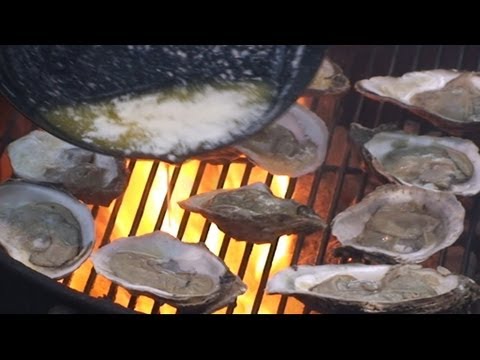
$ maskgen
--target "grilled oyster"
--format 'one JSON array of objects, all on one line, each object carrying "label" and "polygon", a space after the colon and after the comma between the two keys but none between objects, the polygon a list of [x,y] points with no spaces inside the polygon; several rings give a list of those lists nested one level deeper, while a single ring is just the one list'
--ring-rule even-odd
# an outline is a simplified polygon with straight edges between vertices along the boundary
[{"label": "grilled oyster", "polygon": [[385,76],[379,76],[357,82],[354,88],[364,95],[375,100],[391,102],[403,107],[428,120],[438,127],[456,132],[480,128],[480,74],[472,72],[463,72],[455,70],[439,70],[432,70],[407,73],[398,78]]},{"label": "grilled oyster", "polygon": [[286,175],[290,177],[298,177],[314,171],[322,164],[326,156],[328,137],[328,130],[323,120],[302,106],[295,105],[273,123],[244,141],[233,147],[238,150],[259,166],[273,174],[280,175]]},{"label": "grilled oyster", "polygon": [[350,135],[355,141],[363,146],[364,154],[367,161],[375,170],[391,181],[437,191],[448,191],[457,195],[470,196],[480,192],[480,158],[479,149],[472,141],[453,137],[440,137],[411,135],[400,131],[382,131],[382,129],[367,129],[357,124],[352,124]]},{"label": "grilled oyster", "polygon": [[342,69],[334,62],[329,57],[325,57],[314,78],[307,88],[307,94],[312,93],[316,95],[321,94],[338,95],[346,93],[350,88],[350,81],[344,74]]},{"label": "grilled oyster", "polygon": [[63,192],[47,187],[19,181],[11,181],[0,186],[0,243],[10,256],[31,268],[45,275],[55,279],[64,277],[75,270],[87,259],[93,248],[95,238],[94,221],[88,208],[77,200]]},{"label": "grilled oyster", "polygon": [[237,296],[243,294],[246,290],[245,284],[236,276],[232,274],[223,261],[210,252],[204,244],[194,244],[184,243],[170,235],[160,231],[140,236],[119,239],[101,248],[92,255],[92,260],[96,271],[110,280],[124,287],[134,294],[146,294],[155,296],[171,305],[188,312],[211,313],[235,301]]},{"label": "grilled oyster", "polygon": [[368,254],[367,257],[393,263],[419,263],[425,260],[438,251],[453,244],[462,233],[465,210],[452,193],[435,192],[419,188],[397,185],[385,185],[378,188],[367,196],[359,203],[349,208],[336,216],[332,223],[332,233],[348,251],[349,248]]},{"label": "grilled oyster", "polygon": [[275,197],[267,186],[262,183],[256,183],[233,190],[218,190],[193,196],[178,203],[182,209],[200,213],[210,221],[214,222],[222,231],[236,239],[249,242],[260,243],[270,242],[282,235],[301,232],[310,233],[325,227],[324,221],[309,208],[295,201]]},{"label": "grilled oyster", "polygon": [[77,147],[61,140],[44,131],[36,130],[10,144],[7,149],[14,173],[20,178],[35,182],[41,182],[61,185],[79,199],[88,203],[107,206],[117,197],[123,193],[127,185],[127,173],[125,161],[113,157],[97,154]]},{"label": "grilled oyster", "polygon": [[325,312],[406,313],[432,313],[466,311],[475,300],[480,299],[480,287],[472,280],[465,276],[452,274],[446,269],[440,267],[436,270],[415,265],[380,265],[346,264],[347,265],[298,266],[280,271],[269,280],[266,291],[271,294],[282,294],[291,295],[303,302],[314,310]]}]

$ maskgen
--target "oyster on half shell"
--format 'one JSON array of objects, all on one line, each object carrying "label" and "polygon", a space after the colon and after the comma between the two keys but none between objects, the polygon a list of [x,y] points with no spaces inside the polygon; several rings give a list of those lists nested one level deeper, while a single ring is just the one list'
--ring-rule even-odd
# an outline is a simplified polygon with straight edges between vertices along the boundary
[{"label": "oyster on half shell", "polygon": [[480,156],[478,147],[470,140],[453,137],[447,137],[421,136],[408,134],[402,131],[392,131],[380,128],[371,130],[352,123],[350,133],[353,140],[361,145],[366,161],[379,173],[391,181],[407,185],[411,185],[431,190],[452,192],[457,195],[470,196],[480,192]]},{"label": "oyster on half shell", "polygon": [[61,140],[42,130],[35,130],[9,144],[7,150],[14,174],[20,178],[34,182],[40,182],[61,185],[76,197],[87,203],[107,206],[125,191],[127,184],[127,172],[125,160],[94,153],[77,147]]},{"label": "oyster on half shell", "polygon": [[269,125],[246,140],[235,145],[234,148],[238,150],[259,166],[273,174],[294,177],[298,177],[314,171],[323,163],[326,155],[329,132],[324,122],[317,115],[300,105],[293,105],[286,113]]},{"label": "oyster on half shell", "polygon": [[311,233],[326,226],[324,221],[310,208],[290,199],[285,199],[274,196],[268,187],[262,183],[255,183],[250,185],[241,187],[235,190],[227,190],[223,189],[193,196],[178,203],[180,207],[186,210],[199,213],[214,223],[224,232],[235,239],[249,242],[260,243],[270,242],[282,235],[302,232]]},{"label": "oyster on half shell", "polygon": [[150,234],[119,239],[101,248],[92,255],[92,260],[96,271],[118,285],[122,286],[134,294],[143,294],[152,295],[173,306],[187,312],[211,313],[235,301],[237,297],[246,291],[246,286],[238,277],[232,274],[224,262],[208,250],[204,244],[197,244],[185,243],[164,232],[157,231]]},{"label": "oyster on half shell", "polygon": [[343,265],[326,265],[316,266],[302,265],[285,269],[276,274],[269,280],[266,290],[268,294],[281,294],[293,296],[314,310],[325,312],[406,313],[429,313],[456,312],[468,310],[469,306],[480,297],[480,287],[472,280],[465,276],[452,274],[446,269],[440,267],[436,270],[415,265],[380,265],[347,264]]},{"label": "oyster on half shell", "polygon": [[0,186],[0,244],[12,258],[45,275],[55,279],[64,277],[75,270],[87,259],[93,248],[95,238],[94,221],[88,208],[70,195],[52,188],[20,181],[10,181]]},{"label": "oyster on half shell", "polygon": [[420,71],[407,73],[400,77],[378,76],[359,81],[355,86],[356,90],[366,96],[375,100],[391,102],[403,107],[428,120],[440,128],[455,131],[480,128],[480,73],[438,69],[436,70]]},{"label": "oyster on half shell", "polygon": [[438,251],[453,244],[463,232],[464,224],[465,210],[453,194],[444,192],[436,192],[414,187],[398,185],[385,185],[379,187],[367,196],[359,203],[338,214],[332,222],[332,233],[345,248],[365,254],[365,257],[390,263],[418,263],[422,262]]},{"label": "oyster on half shell", "polygon": [[325,57],[314,78],[309,85],[306,91],[307,93],[312,93],[316,95],[320,94],[323,95],[327,94],[330,95],[341,95],[346,93],[350,88],[350,80],[345,76],[341,67],[334,62],[329,57]]}]

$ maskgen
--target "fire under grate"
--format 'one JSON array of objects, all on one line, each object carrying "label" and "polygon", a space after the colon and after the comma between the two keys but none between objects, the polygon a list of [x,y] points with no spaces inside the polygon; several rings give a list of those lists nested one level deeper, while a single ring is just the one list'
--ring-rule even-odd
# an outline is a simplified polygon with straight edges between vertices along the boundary
[{"label": "fire under grate", "polygon": [[[330,131],[328,151],[325,163],[314,173],[295,179],[271,174],[243,159],[217,164],[194,160],[176,167],[158,161],[130,160],[128,166],[131,172],[128,189],[108,207],[91,206],[92,214],[96,220],[97,236],[96,249],[119,237],[141,235],[156,230],[163,230],[184,241],[205,243],[213,253],[224,259],[231,271],[239,275],[248,286],[247,292],[237,298],[237,303],[221,309],[216,313],[310,313],[309,309],[295,299],[277,295],[266,295],[264,291],[267,281],[272,274],[290,265],[351,262],[353,259],[333,257],[333,250],[340,245],[331,235],[330,228],[307,236],[283,236],[269,244],[253,244],[237,241],[227,236],[214,225],[198,214],[186,212],[175,203],[196,194],[222,188],[234,188],[260,181],[268,185],[276,196],[294,199],[311,207],[329,223],[337,214],[357,202],[384,182],[369,172],[360,155],[348,140],[348,125],[354,121],[371,128],[385,122],[399,122],[419,133],[439,132],[414,115],[391,104],[381,104],[364,98],[352,89],[343,99],[334,116],[324,115],[322,98],[310,95],[303,96],[298,101],[323,117]],[[409,71],[439,68],[453,68],[469,70],[480,70],[480,46],[332,46],[328,55],[342,67],[352,84],[361,79],[377,75],[400,75]],[[76,272],[59,281],[66,286],[97,298],[105,298],[124,307],[143,313],[176,313],[175,309],[146,296],[131,296],[127,291],[95,273],[91,261],[86,261]],[[480,212],[480,197],[460,199],[467,212],[464,232],[456,244],[427,260],[424,265],[433,266],[442,265],[457,273],[463,273],[475,278],[477,270],[478,237]],[[17,114],[2,116],[1,131],[4,135],[0,147],[2,153],[7,143],[32,130],[32,126]],[[1,159],[1,180],[9,178],[8,161],[4,153]]]}]

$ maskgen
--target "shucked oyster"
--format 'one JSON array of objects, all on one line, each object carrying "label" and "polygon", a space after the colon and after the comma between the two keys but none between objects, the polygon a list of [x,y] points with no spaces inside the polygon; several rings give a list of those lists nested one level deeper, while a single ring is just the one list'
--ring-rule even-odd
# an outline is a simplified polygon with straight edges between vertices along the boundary
[{"label": "shucked oyster", "polygon": [[123,193],[127,185],[127,171],[125,165],[125,161],[112,157],[94,153],[77,147],[61,140],[44,131],[36,130],[23,137],[18,139],[10,144],[7,149],[13,170],[16,176],[30,181],[57,184],[61,185],[79,199],[88,203],[108,206],[111,201]]},{"label": "shucked oyster", "polygon": [[349,208],[336,216],[332,224],[332,233],[347,250],[352,247],[354,251],[366,253],[372,258],[380,259],[386,262],[411,263],[419,263],[425,260],[438,251],[453,244],[462,233],[465,210],[452,193],[435,192],[419,188],[396,185],[385,185],[378,188],[367,196],[359,203]]},{"label": "shucked oyster", "polygon": [[88,208],[77,200],[67,194],[48,187],[17,181],[13,181],[0,186],[0,243],[11,257],[21,262],[27,266],[52,278],[61,278],[72,272],[82,264],[88,257],[93,248],[95,236],[93,219]]},{"label": "shucked oyster", "polygon": [[244,141],[233,147],[244,154],[259,166],[273,174],[294,177],[298,177],[314,171],[322,164],[326,156],[328,137],[328,130],[323,120],[305,108],[299,105],[294,105],[282,116],[273,123]]},{"label": "shucked oyster", "polygon": [[239,278],[231,273],[224,262],[208,250],[204,244],[194,244],[184,243],[170,235],[160,231],[145,235],[119,239],[101,248],[91,256],[96,272],[134,293],[154,295],[171,305],[190,312],[213,312],[235,301],[237,296],[246,292],[246,286]]},{"label": "shucked oyster", "polygon": [[203,154],[194,158],[216,164],[233,161],[244,155],[255,164],[275,175],[286,175],[292,177],[298,177],[314,171],[323,163],[326,154],[328,139],[328,130],[322,119],[302,106],[294,105],[278,119],[252,136],[236,145]]},{"label": "shucked oyster", "polygon": [[328,57],[325,57],[314,78],[307,88],[307,93],[311,92],[315,94],[328,94],[337,95],[346,93],[350,88],[350,81],[344,74],[342,69]]},{"label": "shucked oyster", "polygon": [[424,268],[418,265],[378,265],[348,264],[346,265],[298,266],[280,271],[267,283],[266,293],[292,295],[315,310],[324,312],[411,313],[433,313],[463,311],[467,309],[471,303],[480,298],[480,287],[472,280],[464,276],[451,274],[447,269],[443,268],[434,269]]},{"label": "shucked oyster", "polygon": [[197,195],[177,203],[184,209],[201,214],[209,220],[213,222],[224,232],[235,239],[258,243],[270,242],[282,235],[302,232],[310,233],[325,227],[324,221],[309,208],[293,200],[279,198],[274,196],[268,187],[262,183],[256,183],[233,190],[219,190]]},{"label": "shucked oyster", "polygon": [[352,138],[363,146],[366,159],[373,168],[390,180],[403,184],[417,186],[427,189],[453,192],[454,194],[467,196],[477,194],[480,190],[480,154],[477,146],[469,140],[452,137],[439,137],[410,135],[400,131],[385,131],[375,129],[371,130],[356,124],[352,124],[350,133]]},{"label": "shucked oyster", "polygon": [[480,120],[480,73],[462,72],[455,70],[440,70],[433,70],[407,73],[398,78],[379,76],[357,82],[355,86],[360,93],[375,100],[389,101],[406,108],[430,121],[441,128],[451,129],[478,128]]}]

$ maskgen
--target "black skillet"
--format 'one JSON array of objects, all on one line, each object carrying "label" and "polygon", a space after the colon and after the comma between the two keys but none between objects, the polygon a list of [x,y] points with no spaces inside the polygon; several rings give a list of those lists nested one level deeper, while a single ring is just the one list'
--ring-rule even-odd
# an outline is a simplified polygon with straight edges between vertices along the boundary
[{"label": "black skillet", "polygon": [[[240,140],[253,134],[275,119],[290,107],[310,82],[321,63],[326,46],[322,45],[155,45],[12,45],[0,47],[0,92],[24,115],[45,130],[66,141],[89,150],[115,156],[125,156],[124,152],[82,141],[73,137],[47,120],[40,110],[83,103],[94,103],[127,94],[142,94],[174,87],[216,81],[244,81],[257,80],[264,81],[273,87],[273,96],[268,108],[245,132],[237,136],[235,140]],[[127,155],[133,158],[169,160],[163,155],[135,152]],[[184,158],[227,145],[227,141],[213,146],[207,145],[193,153],[186,154]]]}]

